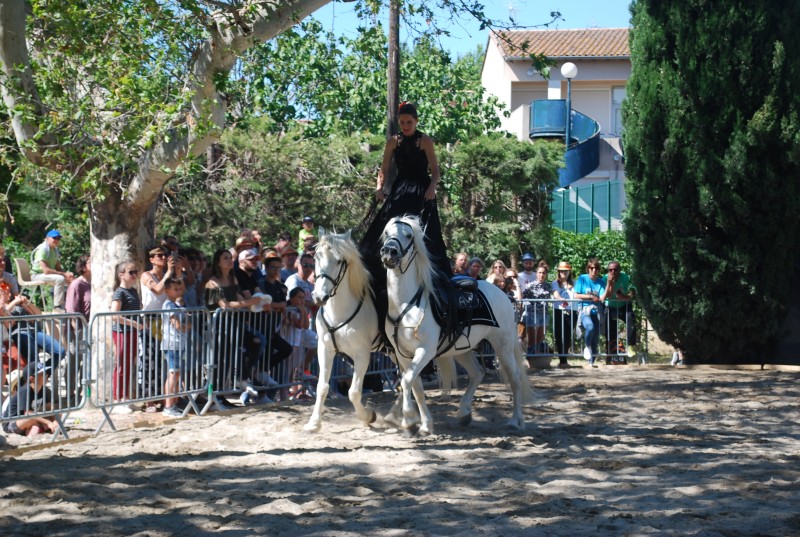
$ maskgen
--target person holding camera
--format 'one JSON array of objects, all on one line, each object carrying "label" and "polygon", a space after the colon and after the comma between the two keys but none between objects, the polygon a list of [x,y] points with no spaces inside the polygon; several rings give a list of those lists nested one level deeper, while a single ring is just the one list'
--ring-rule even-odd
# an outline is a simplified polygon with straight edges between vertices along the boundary
[{"label": "person holding camera", "polygon": [[[153,247],[148,253],[151,269],[142,273],[140,278],[142,310],[147,311],[161,310],[168,297],[165,291],[165,286],[168,279],[176,276],[180,277],[180,263],[177,250],[170,250],[161,246]],[[140,331],[138,374],[140,396],[144,397],[156,395],[161,392],[161,379],[159,373],[160,357],[161,319],[160,315],[151,315],[145,317],[143,327]],[[151,401],[147,403],[145,412],[157,412],[156,402]]]}]

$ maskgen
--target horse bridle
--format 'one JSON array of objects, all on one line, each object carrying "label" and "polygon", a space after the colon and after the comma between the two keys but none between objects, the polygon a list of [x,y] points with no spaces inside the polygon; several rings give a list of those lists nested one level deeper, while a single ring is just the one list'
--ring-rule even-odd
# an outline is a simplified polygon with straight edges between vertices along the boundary
[{"label": "horse bridle", "polygon": [[329,280],[333,283],[333,287],[330,293],[327,298],[333,297],[334,296],[339,285],[343,279],[346,272],[348,266],[347,261],[343,259],[340,263],[340,267],[339,272],[335,279],[330,277],[329,275],[324,272],[316,273],[315,271],[315,281],[319,279],[325,279]]},{"label": "horse bridle", "polygon": [[[336,326],[332,326],[325,317],[324,303],[320,308],[320,317],[327,330],[330,335],[332,344],[337,355],[340,352],[336,338],[336,332],[349,323],[358,315],[366,298],[362,296],[354,312],[345,320]],[[348,265],[347,261],[342,259],[338,275],[335,279],[323,272],[315,275],[315,280],[319,278],[329,280],[334,284],[330,294],[327,296],[326,300],[334,296],[339,285],[342,281],[345,275]],[[374,348],[379,337],[379,335],[373,343]]]},{"label": "horse bridle", "polygon": [[[405,274],[417,254],[418,250],[415,246],[414,238],[410,241],[407,248],[405,248],[397,236],[392,236],[385,241],[381,249],[382,254],[387,244],[394,242],[395,243],[400,254],[400,259],[399,268],[401,274]],[[412,250],[413,248],[413,254],[409,260],[404,270],[402,266],[402,261],[408,252]],[[404,222],[396,222],[397,226],[402,225],[412,229],[410,225]],[[411,236],[413,237],[413,231]]]}]

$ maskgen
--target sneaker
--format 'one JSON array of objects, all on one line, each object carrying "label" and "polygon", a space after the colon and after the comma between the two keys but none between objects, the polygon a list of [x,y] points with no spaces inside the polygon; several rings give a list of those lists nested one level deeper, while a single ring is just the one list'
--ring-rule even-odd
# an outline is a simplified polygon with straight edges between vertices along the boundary
[{"label": "sneaker", "polygon": [[590,348],[588,347],[584,347],[583,354],[584,359],[589,362],[591,363],[592,361],[592,353]]},{"label": "sneaker", "polygon": [[245,391],[241,393],[240,398],[240,402],[243,406],[247,406],[249,402],[250,396],[250,394],[246,391]]},{"label": "sneaker", "polygon": [[258,394],[257,390],[247,381],[241,381],[240,384],[240,389],[241,389],[246,393],[253,396],[257,396]]},{"label": "sneaker", "polygon": [[182,417],[183,413],[175,406],[170,406],[172,407],[165,407],[162,412],[162,416],[163,415],[167,417]]},{"label": "sneaker", "polygon": [[636,356],[637,348],[636,350],[636,345],[629,345],[627,349],[627,356],[632,358]]},{"label": "sneaker", "polygon": [[306,370],[299,374],[299,380],[308,381],[317,380],[317,377],[307,370]]},{"label": "sneaker", "polygon": [[129,405],[117,405],[112,408],[111,412],[112,414],[125,415],[130,414],[134,411],[133,410]]}]

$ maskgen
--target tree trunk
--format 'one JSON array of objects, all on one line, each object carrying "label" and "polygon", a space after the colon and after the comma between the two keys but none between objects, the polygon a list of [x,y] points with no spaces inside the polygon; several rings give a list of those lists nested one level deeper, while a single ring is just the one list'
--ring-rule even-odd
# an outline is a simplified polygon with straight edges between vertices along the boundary
[{"label": "tree trunk", "polygon": [[91,215],[92,306],[92,313],[96,313],[110,311],[116,265],[120,262],[130,260],[136,263],[140,271],[146,269],[147,253],[154,239],[156,204],[152,204],[142,213],[133,212],[120,200],[120,196],[108,196],[105,201],[94,205]]}]

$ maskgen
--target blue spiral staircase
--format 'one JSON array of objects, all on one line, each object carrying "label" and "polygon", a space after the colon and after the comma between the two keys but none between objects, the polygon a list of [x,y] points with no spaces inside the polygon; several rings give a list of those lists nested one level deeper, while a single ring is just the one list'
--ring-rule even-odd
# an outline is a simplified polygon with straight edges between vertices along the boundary
[{"label": "blue spiral staircase", "polygon": [[[565,167],[559,170],[559,183],[561,187],[566,187],[595,170],[599,164],[600,125],[596,120],[572,108],[570,115],[570,140],[565,155]],[[556,138],[565,139],[566,133],[567,101],[559,99],[537,100],[531,103],[529,134],[530,139],[543,138]]]}]

